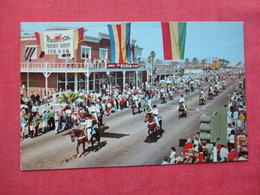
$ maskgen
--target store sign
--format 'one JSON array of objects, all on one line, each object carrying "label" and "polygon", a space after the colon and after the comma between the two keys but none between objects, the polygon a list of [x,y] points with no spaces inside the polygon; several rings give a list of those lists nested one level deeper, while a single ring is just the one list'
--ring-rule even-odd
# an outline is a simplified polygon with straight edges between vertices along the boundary
[{"label": "store sign", "polygon": [[247,137],[239,137],[239,144],[242,146],[247,146],[248,145],[248,141]]},{"label": "store sign", "polygon": [[199,152],[191,149],[186,149],[188,150],[182,150],[181,152],[181,156],[186,156],[195,157],[199,157]]},{"label": "store sign", "polygon": [[244,152],[248,152],[248,140],[247,133],[235,133],[235,149],[237,149],[239,151]]},{"label": "store sign", "polygon": [[64,30],[66,31],[61,31],[45,32],[44,35],[44,42],[45,54],[69,54],[73,53],[73,30]]},{"label": "store sign", "polygon": [[108,69],[135,69],[139,68],[138,65],[139,64],[120,64],[112,63],[108,63],[107,66]]}]

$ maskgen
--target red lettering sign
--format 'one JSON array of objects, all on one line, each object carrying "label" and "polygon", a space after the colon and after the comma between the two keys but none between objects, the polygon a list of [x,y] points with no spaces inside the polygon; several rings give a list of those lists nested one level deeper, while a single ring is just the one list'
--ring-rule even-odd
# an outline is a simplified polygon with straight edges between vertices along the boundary
[{"label": "red lettering sign", "polygon": [[108,69],[112,69],[110,68],[117,69],[134,69],[139,68],[138,65],[139,64],[122,64],[108,63],[107,66]]},{"label": "red lettering sign", "polygon": [[188,156],[195,157],[199,157],[199,153],[200,152],[189,149],[186,149],[188,150],[182,150],[181,153],[182,156]]}]

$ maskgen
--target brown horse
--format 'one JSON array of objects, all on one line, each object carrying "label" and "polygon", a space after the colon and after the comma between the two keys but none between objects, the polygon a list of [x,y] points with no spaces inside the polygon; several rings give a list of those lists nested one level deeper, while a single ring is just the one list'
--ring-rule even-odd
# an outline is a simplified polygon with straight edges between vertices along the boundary
[{"label": "brown horse", "polygon": [[185,108],[186,107],[183,102],[179,102],[179,106],[178,111],[179,118],[187,117],[187,112]]},{"label": "brown horse", "polygon": [[[90,141],[92,145],[92,149],[93,149],[94,143],[94,137],[98,143],[98,149],[100,146],[100,133],[99,129],[95,128],[94,127],[95,134],[92,134],[91,138],[89,141],[88,138],[87,134],[84,130],[80,129],[75,129],[69,132],[69,136],[70,136],[72,142],[75,142],[77,139],[77,144],[76,149],[78,157],[80,157],[85,151],[85,142],[89,142]],[[80,156],[79,153],[79,147],[82,143],[83,147],[83,152]]]},{"label": "brown horse", "polygon": [[[132,114],[135,115],[136,113],[140,113],[141,112],[140,108],[141,110],[141,102],[138,103],[138,107],[137,108],[136,102],[132,99],[130,99],[130,105],[132,110]],[[137,112],[135,112],[135,109],[137,109]]]}]

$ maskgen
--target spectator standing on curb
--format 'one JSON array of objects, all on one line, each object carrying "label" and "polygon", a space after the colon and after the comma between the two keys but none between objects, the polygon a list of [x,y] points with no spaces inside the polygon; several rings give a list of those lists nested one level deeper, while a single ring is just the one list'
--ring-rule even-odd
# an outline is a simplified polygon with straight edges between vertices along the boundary
[{"label": "spectator standing on curb", "polygon": [[42,127],[42,134],[45,133],[45,129],[47,126],[47,117],[46,110],[44,110],[41,117]]},{"label": "spectator standing on curb", "polygon": [[220,154],[220,161],[223,161],[221,162],[226,161],[228,160],[228,157],[229,153],[227,148],[225,147],[223,146],[225,145],[222,145],[220,151],[219,156]]},{"label": "spectator standing on curb", "polygon": [[171,164],[176,164],[177,163],[177,159],[175,158],[177,158],[176,151],[175,147],[172,147],[171,149],[170,160],[171,158],[170,163]]}]

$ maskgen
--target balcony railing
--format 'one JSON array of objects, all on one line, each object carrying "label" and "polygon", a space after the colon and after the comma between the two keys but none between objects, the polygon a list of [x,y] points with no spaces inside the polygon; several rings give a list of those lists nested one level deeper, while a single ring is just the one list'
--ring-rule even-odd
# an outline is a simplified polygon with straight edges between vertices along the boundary
[{"label": "balcony railing", "polygon": [[141,65],[143,66],[141,66],[137,64],[125,64],[105,63],[88,63],[88,65],[87,65],[84,63],[71,63],[67,64],[63,62],[64,63],[54,62],[36,63],[27,62],[29,63],[21,63],[21,70],[25,71],[28,70],[39,70],[44,71],[48,69],[49,70],[55,70],[74,69],[74,70],[81,69],[85,69],[89,68],[91,70],[110,69],[145,69],[148,67]]},{"label": "balcony railing", "polygon": [[[64,69],[68,68],[83,69],[88,67],[83,63],[68,63],[70,64],[56,62],[40,63],[33,63],[30,62],[26,63],[21,63],[21,69]],[[90,70],[91,69],[104,69],[106,68],[106,64],[104,63],[96,64],[90,63],[88,65]]]}]

